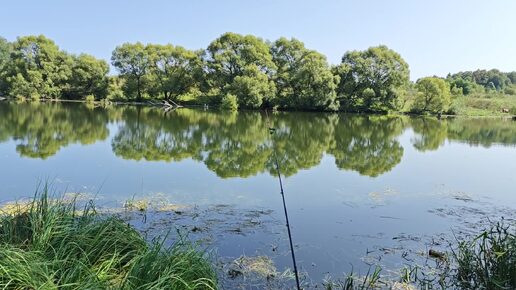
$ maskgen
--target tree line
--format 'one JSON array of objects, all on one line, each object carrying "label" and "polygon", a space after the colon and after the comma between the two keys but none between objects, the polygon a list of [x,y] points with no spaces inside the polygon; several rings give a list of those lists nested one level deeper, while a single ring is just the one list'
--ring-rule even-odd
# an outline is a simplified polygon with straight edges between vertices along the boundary
[{"label": "tree line", "polygon": [[11,43],[0,37],[0,96],[36,99],[44,98],[131,101],[162,100],[200,104],[216,104],[228,109],[246,108],[250,109],[275,108],[282,110],[304,110],[384,113],[394,111],[409,111],[417,113],[449,113],[452,100],[456,96],[489,91],[516,94],[516,72],[504,73],[495,70],[456,73],[445,78],[425,77],[412,84],[409,78],[409,65],[398,53],[382,45],[362,51],[351,51],[344,53],[340,64],[331,66],[323,54],[307,48],[300,40],[283,38],[272,42],[250,35],[226,33],[210,43],[206,49],[190,50],[180,46],[155,44],[125,43],[116,47],[112,53],[111,62],[118,75],[109,75],[109,63],[86,54],[74,55],[61,50],[53,41],[42,35],[21,37]]}]

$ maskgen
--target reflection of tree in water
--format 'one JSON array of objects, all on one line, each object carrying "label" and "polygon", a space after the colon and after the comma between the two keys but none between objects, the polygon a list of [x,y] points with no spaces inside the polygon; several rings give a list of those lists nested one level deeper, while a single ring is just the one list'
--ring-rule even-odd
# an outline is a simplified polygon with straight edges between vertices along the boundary
[{"label": "reflection of tree in water", "polygon": [[505,119],[479,118],[462,118],[443,120],[440,121],[434,118],[411,118],[410,123],[416,135],[412,140],[414,146],[418,151],[436,150],[443,144],[445,140],[456,141],[466,143],[470,145],[480,145],[485,147],[489,147],[494,144],[511,145],[516,145],[516,122]]},{"label": "reflection of tree in water", "polygon": [[[303,113],[280,113],[273,116],[274,126],[277,130],[273,136],[273,140],[281,170],[284,175],[289,176],[296,174],[299,170],[308,169],[319,164],[322,159],[323,155],[330,147],[333,141],[334,128],[338,118],[337,114]],[[274,176],[275,172],[274,155],[268,159],[267,167],[268,171]]]},{"label": "reflection of tree in water", "polygon": [[[400,118],[384,117],[363,117],[332,114],[298,113],[278,113],[268,116],[259,112],[222,113],[185,109],[180,109],[165,115],[162,111],[146,108],[126,108],[127,112],[123,115],[123,125],[112,141],[112,146],[116,155],[128,159],[135,159],[177,161],[188,158],[203,162],[212,171],[222,178],[252,176],[266,171],[275,174],[273,145],[275,147],[282,173],[288,176],[296,174],[300,170],[310,168],[320,164],[325,151],[335,155],[339,168],[357,171],[367,176],[376,176],[393,168],[401,159],[404,150],[396,139],[403,129],[403,123]],[[267,121],[278,130],[269,138]]]},{"label": "reflection of tree in water", "polygon": [[396,138],[401,134],[404,128],[404,123],[402,118],[398,117],[376,116],[352,116],[340,115],[339,121],[335,129],[335,143],[333,147],[329,152],[334,155],[336,164],[339,169],[353,170],[358,172],[363,175],[375,177],[389,171],[400,162],[403,154],[403,148]]},{"label": "reflection of tree in water", "polygon": [[22,156],[44,159],[54,155],[62,148],[74,143],[87,144],[91,144],[108,137],[109,133],[107,126],[108,120],[108,112],[104,110],[91,110],[82,105],[50,104],[41,104],[37,103],[19,104],[5,103],[0,105],[0,140],[7,140],[11,138],[17,143],[16,150]]},{"label": "reflection of tree in water", "polygon": [[220,112],[208,112],[186,109],[177,110],[166,115],[157,110],[141,108],[139,114],[132,108],[124,117],[124,123],[111,143],[116,155],[128,159],[138,160],[142,159],[151,160],[177,161],[188,158],[204,162],[208,168],[222,178],[237,177],[247,177],[267,171],[274,175],[273,146],[269,136],[267,121],[279,129],[273,136],[283,174],[293,175],[300,169],[309,168],[319,164],[325,151],[331,142],[336,115],[316,114],[275,114],[268,117],[258,112],[242,112],[238,113]]},{"label": "reflection of tree in water", "polygon": [[[245,177],[255,175],[264,171],[266,162],[270,158],[272,151],[268,138],[268,134],[266,120],[261,114],[256,112],[252,113],[251,112],[236,114],[236,120],[232,123],[215,126],[208,126],[205,132],[206,144],[205,148],[206,152],[206,157],[204,161],[208,168],[216,173],[219,177]],[[222,115],[221,120],[226,119]]]},{"label": "reflection of tree in water", "polygon": [[[89,144],[105,139],[109,135],[107,124],[111,121],[120,122],[119,130],[111,142],[114,154],[125,159],[159,161],[178,161],[190,158],[205,164],[207,168],[223,178],[236,177],[246,177],[265,172],[275,175],[273,145],[276,150],[282,173],[287,176],[295,175],[299,170],[308,169],[318,165],[325,153],[334,155],[337,168],[356,171],[363,175],[375,177],[389,171],[399,163],[403,154],[403,149],[397,138],[405,128],[405,121],[409,119],[415,135],[412,139],[413,146],[419,151],[436,150],[448,139],[475,145],[489,146],[493,144],[516,145],[516,122],[499,119],[458,119],[440,120],[429,118],[414,118],[379,116],[361,116],[340,114],[302,113],[275,113],[268,116],[261,112],[220,112],[180,109],[165,114],[162,110],[146,107],[116,107],[109,109],[93,109],[81,104],[21,104],[1,103],[0,108],[0,143],[12,139],[17,143],[17,151],[23,156],[46,158],[55,154],[62,148],[74,143]],[[268,132],[269,123],[278,130],[272,136]]]},{"label": "reflection of tree in water", "polygon": [[188,119],[169,114],[164,114],[162,111],[147,107],[124,107],[121,116],[121,120],[123,120],[123,124],[112,141],[112,149],[116,155],[126,159],[157,161],[161,160],[168,161],[179,161],[187,158],[191,158],[195,160],[201,160],[202,138],[201,131],[198,125]]},{"label": "reflection of tree in water", "polygon": [[222,177],[244,177],[256,174],[263,171],[270,149],[266,145],[267,134],[266,127],[259,113],[252,113],[240,114],[232,112],[225,112],[217,113],[186,109],[181,109],[165,114],[161,111],[149,108],[127,108],[123,118],[123,125],[112,141],[112,148],[116,155],[126,159],[141,160],[139,159],[152,160],[178,161],[188,158],[204,162],[210,170]]},{"label": "reflection of tree in water", "polygon": [[418,118],[411,118],[410,122],[415,134],[414,138],[412,140],[413,146],[419,151],[429,151],[436,150],[443,144],[447,137],[448,131],[447,121],[443,120],[439,120],[435,118],[420,117]]},{"label": "reflection of tree in water", "polygon": [[516,145],[516,122],[506,119],[474,118],[469,118],[467,119],[456,119],[449,121],[448,128],[448,137],[450,140],[454,140],[466,143],[470,145],[480,145],[485,147],[489,147],[494,144],[511,145]]}]

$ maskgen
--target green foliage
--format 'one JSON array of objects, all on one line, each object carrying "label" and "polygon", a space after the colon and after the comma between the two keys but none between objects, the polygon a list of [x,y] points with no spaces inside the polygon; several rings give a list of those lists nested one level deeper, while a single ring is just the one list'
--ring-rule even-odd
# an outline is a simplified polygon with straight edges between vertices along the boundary
[{"label": "green foliage", "polygon": [[227,95],[223,97],[221,104],[221,108],[225,110],[235,111],[238,110],[238,100],[236,96],[231,94],[227,94]]},{"label": "green foliage", "polygon": [[99,98],[105,97],[107,93],[107,75],[110,68],[106,62],[84,54],[74,56],[60,50],[52,40],[41,35],[20,37],[12,44],[5,45],[4,41],[0,39],[0,94],[37,100],[41,98],[51,98],[82,99],[86,96],[92,94]]},{"label": "green foliage", "polygon": [[[0,37],[0,96],[8,96],[21,100],[36,100],[48,98],[58,98],[84,100],[86,96],[93,95],[98,100],[106,99],[119,101],[153,99],[166,99],[189,104],[209,104],[220,105],[224,96],[230,94],[237,96],[239,108],[276,108],[282,110],[303,110],[365,112],[384,113],[392,111],[443,112],[455,114],[498,114],[516,109],[509,98],[501,100],[503,96],[516,96],[516,72],[503,73],[495,69],[460,72],[447,76],[453,104],[448,104],[446,95],[434,93],[438,98],[430,97],[429,87],[423,92],[415,93],[416,89],[423,90],[423,85],[416,86],[409,82],[409,67],[399,54],[385,46],[372,47],[364,51],[351,51],[344,54],[341,63],[331,69],[324,55],[306,48],[300,40],[281,38],[271,44],[251,35],[225,33],[215,40],[204,50],[192,51],[179,46],[154,44],[126,43],[116,47],[112,53],[111,62],[120,75],[108,77],[109,67],[106,62],[85,54],[71,55],[59,49],[53,41],[41,35],[20,37],[13,44]],[[491,101],[479,98],[499,99]]]},{"label": "green foliage", "polygon": [[8,91],[6,79],[6,75],[9,63],[10,63],[10,56],[12,49],[12,44],[10,43],[5,39],[1,37],[0,38],[0,96],[8,95]]},{"label": "green foliage", "polygon": [[123,220],[113,216],[100,216],[91,202],[82,208],[74,201],[69,202],[64,199],[50,199],[45,189],[41,195],[36,195],[32,202],[20,207],[13,212],[0,214],[0,288],[5,289],[187,289],[216,289],[216,278],[214,270],[203,254],[190,244],[179,242],[171,247],[166,247],[160,242],[148,245],[141,234]]},{"label": "green foliage", "polygon": [[512,84],[515,84],[516,72],[504,73],[496,69],[486,70],[466,71],[448,75],[447,79],[451,83],[452,87],[458,87],[463,89],[464,96],[476,93],[482,93],[487,90],[488,91],[492,90],[500,92]]},{"label": "green foliage", "polygon": [[83,99],[87,96],[92,95],[98,99],[102,99],[106,98],[108,91],[108,79],[107,75],[109,71],[109,66],[107,62],[103,60],[99,60],[90,55],[83,54],[73,57],[72,75],[67,82],[62,94],[62,97],[66,99]]},{"label": "green foliage", "polygon": [[306,49],[303,43],[296,39],[289,40],[285,38],[281,38],[271,45],[271,52],[273,59],[277,66],[277,72],[275,76],[275,81],[278,92],[274,103],[281,108],[288,109],[319,110],[334,110],[338,108],[338,103],[336,100],[336,89],[339,77],[333,75],[327,62],[325,57],[316,51]]},{"label": "green foliage", "polygon": [[9,94],[15,96],[53,98],[57,98],[61,97],[64,83],[69,79],[72,73],[71,68],[73,61],[71,56],[59,50],[58,46],[51,40],[41,35],[39,36],[33,36],[19,37],[13,44],[13,50],[11,54],[11,61],[6,76]]},{"label": "green foliage", "polygon": [[427,113],[439,114],[447,110],[451,102],[451,96],[450,87],[447,81],[441,78],[431,77],[426,77],[418,80],[416,84],[417,92],[416,98],[412,108],[413,111],[421,113]]},{"label": "green foliage", "polygon": [[148,52],[143,44],[139,42],[135,43],[136,44],[125,43],[120,46],[116,47],[112,54],[111,61],[112,59],[112,65],[120,72],[120,76],[125,79],[124,88],[125,96],[131,99],[142,100],[144,95],[148,90],[146,77],[150,64]]},{"label": "green foliage", "polygon": [[403,60],[399,54],[385,46],[379,46],[377,47],[372,47],[365,51],[356,51],[348,52],[343,56],[341,64],[334,69],[335,73],[340,76],[340,82],[337,90],[338,98],[341,104],[341,108],[346,111],[355,111],[386,112],[399,109],[400,103],[399,90],[409,83],[409,68],[407,63]]},{"label": "green foliage", "polygon": [[508,110],[510,115],[516,108],[516,96],[512,95],[492,94],[483,93],[478,95],[476,94],[453,98],[451,109],[454,114],[472,116],[502,116],[509,114],[503,111]]},{"label": "green foliage", "polygon": [[505,87],[504,92],[504,94],[509,95],[511,95],[516,96],[516,84],[512,84],[512,85]]},{"label": "green foliage", "polygon": [[251,35],[241,35],[233,33],[225,33],[208,45],[206,59],[208,72],[209,84],[209,89],[216,88],[224,95],[229,92],[236,95],[239,100],[239,105],[243,107],[256,108],[262,106],[264,100],[272,97],[275,93],[275,89],[272,83],[268,80],[273,72],[276,68],[271,56],[268,45],[261,39]]},{"label": "green foliage", "polygon": [[150,44],[145,47],[146,52],[149,56],[149,76],[150,80],[149,89],[151,95],[155,97],[160,97],[166,99],[172,99],[177,101],[181,95],[185,95],[194,90],[198,90],[200,79],[203,78],[203,65],[199,54],[195,52],[186,49],[180,46],[174,46],[170,44],[166,45],[154,45]]},{"label": "green foliage", "polygon": [[269,101],[275,94],[275,87],[273,82],[269,80],[268,76],[260,71],[256,65],[248,65],[244,70],[242,74],[234,78],[233,82],[225,87],[227,91],[231,92],[238,100],[238,106],[246,108],[260,108],[265,101]]},{"label": "green foliage", "polygon": [[85,98],[86,103],[91,103],[95,102],[95,96],[93,95],[87,95]]},{"label": "green foliage", "polygon": [[123,89],[124,87],[125,80],[124,79],[117,76],[109,76],[108,79],[108,92],[107,99],[110,100],[122,100],[125,98]]}]

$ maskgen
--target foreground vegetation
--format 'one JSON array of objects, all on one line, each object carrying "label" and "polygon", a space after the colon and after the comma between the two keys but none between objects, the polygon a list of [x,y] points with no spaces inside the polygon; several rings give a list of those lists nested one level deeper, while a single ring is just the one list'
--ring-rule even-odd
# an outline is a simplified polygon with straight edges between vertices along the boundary
[{"label": "foreground vegetation", "polygon": [[[116,216],[98,213],[91,202],[80,208],[74,199],[50,199],[44,190],[42,194],[37,194],[32,201],[3,207],[0,216],[0,288],[5,289],[217,289],[217,275],[214,266],[207,260],[205,255],[189,243],[179,242],[171,247],[166,247],[158,240],[149,245],[135,229]],[[364,277],[352,273],[340,280],[329,279],[321,283],[325,289],[516,289],[516,223],[501,220],[480,233],[450,241],[451,249],[447,252],[430,251],[427,255],[436,260],[435,266],[410,264],[400,271],[399,278],[394,277],[391,272],[385,275],[380,267],[372,268]],[[220,275],[232,275],[228,272]]]},{"label": "foreground vegetation", "polygon": [[163,100],[193,104],[213,104],[229,110],[268,108],[276,108],[282,110],[308,110],[385,113],[390,112],[407,112],[419,114],[516,114],[516,72],[504,73],[494,69],[460,72],[443,78],[435,77],[425,77],[412,84],[409,78],[409,66],[398,53],[382,45],[362,51],[352,51],[344,53],[340,64],[331,66],[320,52],[306,48],[300,40],[281,38],[271,43],[254,36],[226,33],[210,43],[206,49],[194,51],[179,46],[154,44],[126,43],[115,48],[110,61],[120,74],[110,77],[108,63],[86,54],[72,55],[62,50],[51,40],[41,35],[20,37],[11,44],[0,37],[0,96],[22,99],[65,99],[93,101],[103,100],[141,102],[148,100]]},{"label": "foreground vegetation", "polygon": [[436,252],[428,254],[439,260],[438,267],[431,269],[423,269],[417,266],[410,266],[401,271],[400,281],[382,280],[381,268],[377,267],[362,277],[350,274],[341,281],[328,281],[324,283],[326,289],[367,290],[372,289],[465,289],[469,290],[478,289],[495,289],[499,290],[516,289],[516,226],[507,224],[502,221],[494,224],[489,228],[476,236],[457,241],[457,245],[449,254]]},{"label": "foreground vegetation", "polygon": [[188,243],[178,243],[169,248],[159,241],[149,245],[137,231],[122,220],[112,216],[100,216],[93,205],[89,204],[79,210],[76,203],[50,199],[45,191],[28,204],[14,208],[14,211],[0,214],[0,289],[216,289],[216,276],[213,268],[204,255]]}]

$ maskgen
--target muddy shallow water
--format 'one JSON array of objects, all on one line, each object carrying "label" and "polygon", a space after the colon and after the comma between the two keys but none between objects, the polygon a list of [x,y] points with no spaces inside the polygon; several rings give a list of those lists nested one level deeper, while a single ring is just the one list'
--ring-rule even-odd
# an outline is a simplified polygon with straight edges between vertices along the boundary
[{"label": "muddy shallow water", "polygon": [[[410,263],[436,263],[426,255],[429,249],[445,249],[449,240],[466,233],[479,230],[490,220],[513,219],[516,202],[513,187],[516,168],[516,122],[500,119],[441,119],[311,113],[280,113],[269,115],[257,112],[225,113],[187,109],[182,109],[166,114],[158,109],[133,107],[89,108],[81,104],[1,104],[0,110],[0,202],[11,201],[32,195],[38,183],[49,180],[57,192],[80,192],[94,195],[100,206],[122,205],[126,200],[164,200],[173,207],[132,212],[131,221],[151,238],[170,231],[170,239],[177,239],[177,231],[200,243],[215,254],[225,288],[237,288],[240,284],[274,287],[275,282],[289,280],[290,258],[278,182],[274,173],[273,152],[277,153],[282,172],[298,262],[305,282],[320,281],[326,276],[339,277],[350,271],[365,273],[371,265],[380,265],[388,271],[395,271]],[[269,135],[268,126],[277,128],[274,135]]]}]

